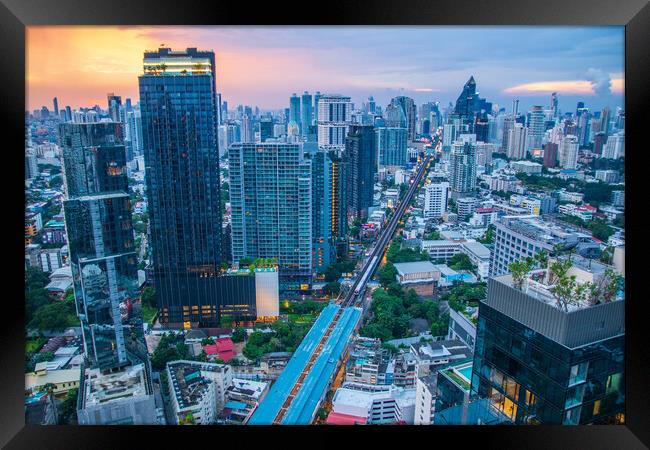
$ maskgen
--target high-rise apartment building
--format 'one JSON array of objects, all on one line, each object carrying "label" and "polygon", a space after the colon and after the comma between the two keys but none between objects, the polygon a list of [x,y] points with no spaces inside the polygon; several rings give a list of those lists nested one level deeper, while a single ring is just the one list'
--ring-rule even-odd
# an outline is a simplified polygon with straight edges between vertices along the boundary
[{"label": "high-rise apartment building", "polygon": [[515,123],[512,129],[509,130],[507,156],[512,159],[524,159],[527,151],[528,129],[521,124]]},{"label": "high-rise apartment building", "polygon": [[245,258],[277,258],[281,277],[309,277],[312,269],[312,209],[311,162],[304,158],[299,144],[265,142],[260,144],[238,143],[231,145],[228,151],[230,175],[230,198],[232,214],[232,245],[233,263]]},{"label": "high-rise apartment building", "polygon": [[543,163],[544,167],[551,168],[555,167],[557,165],[558,149],[558,144],[551,142],[547,142],[543,148],[544,152]]},{"label": "high-rise apartment building", "polygon": [[534,255],[542,250],[548,253],[554,252],[554,246],[570,246],[582,241],[590,241],[590,237],[542,220],[537,216],[505,216],[495,223],[494,244],[490,269],[490,276],[500,275],[509,272],[508,265],[512,262]]},{"label": "high-rise apartment building", "polygon": [[377,171],[377,146],[375,142],[376,135],[373,126],[351,126],[347,137],[345,154],[348,164],[348,174],[346,188],[348,198],[347,207],[348,217],[367,217],[368,208],[373,206],[374,184],[375,175]]},{"label": "high-rise apartment building", "polygon": [[566,135],[560,142],[558,149],[558,154],[559,164],[561,168],[566,169],[575,169],[577,166],[578,152],[579,148],[578,137],[571,135]]},{"label": "high-rise apartment building", "polygon": [[112,121],[117,122],[123,122],[121,119],[121,111],[122,105],[121,100],[121,96],[117,96],[113,93],[107,94],[107,99],[108,109],[109,115]]},{"label": "high-rise apartment building", "polygon": [[542,149],[542,141],[545,129],[544,124],[545,115],[544,112],[543,107],[538,105],[539,106],[533,106],[530,112],[528,127],[528,133],[526,145],[526,152],[531,153],[533,149]]},{"label": "high-rise apartment building", "polygon": [[449,183],[445,182],[438,182],[429,184],[424,186],[425,192],[424,211],[423,211],[425,219],[440,219],[447,210],[449,191]]},{"label": "high-rise apartment building", "polygon": [[[603,291],[592,294],[586,299],[572,297],[567,304],[552,290],[558,276],[545,268],[528,275],[519,286],[509,274],[489,279],[487,299],[480,302],[471,388],[478,396],[489,399],[491,406],[506,415],[516,424],[542,424],[571,425],[624,423],[625,407],[625,368],[624,351],[625,329],[625,302],[622,288],[610,293]],[[607,283],[611,276],[610,268],[598,262],[573,256],[567,276],[574,276],[578,285],[590,282]]]},{"label": "high-rise apartment building", "polygon": [[214,53],[193,48],[177,51],[166,48],[144,52],[144,73],[139,78],[140,105],[142,118],[143,147],[147,175],[146,179],[154,281],[161,322],[176,323],[219,319],[218,307],[222,294],[213,280],[219,274],[221,261],[222,221],[220,197],[219,157],[217,135],[215,63]]},{"label": "high-rise apartment building", "polygon": [[607,142],[603,149],[603,158],[616,159],[620,158],[625,156],[625,136],[624,131],[621,131],[612,135],[607,138]]},{"label": "high-rise apartment building", "polygon": [[147,351],[143,335],[143,327],[137,271],[137,258],[134,240],[122,124],[111,122],[85,124],[71,123],[60,124],[58,130],[60,146],[62,150],[67,196],[64,202],[65,219],[77,312],[81,323],[85,354],[89,366],[104,371],[120,368],[132,363],[147,361]]},{"label": "high-rise apartment building", "polygon": [[457,198],[474,191],[476,184],[476,141],[474,135],[461,135],[460,140],[455,142],[452,146],[449,163],[450,171],[450,186],[453,197]]},{"label": "high-rise apartment building", "polygon": [[352,106],[350,97],[334,94],[332,95],[323,95],[319,97],[317,125],[318,125],[318,142],[319,146],[344,148],[345,144],[347,129],[352,120]]}]

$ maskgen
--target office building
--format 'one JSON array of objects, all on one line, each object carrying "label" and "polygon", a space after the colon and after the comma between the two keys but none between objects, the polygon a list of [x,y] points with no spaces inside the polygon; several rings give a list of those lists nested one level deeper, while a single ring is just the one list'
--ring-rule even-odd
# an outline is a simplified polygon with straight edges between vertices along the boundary
[{"label": "office building", "polygon": [[332,188],[335,162],[337,158],[335,152],[323,148],[305,154],[305,157],[311,159],[312,181],[312,224],[313,252],[312,262],[314,272],[321,272],[336,260],[336,250],[335,246],[336,234],[332,232],[332,221],[336,213],[337,206],[340,201],[333,197],[339,194]]},{"label": "office building", "polygon": [[260,128],[260,136],[259,141],[263,143],[268,139],[274,137],[274,124],[272,118],[265,118],[260,120],[259,124]]},{"label": "office building", "polygon": [[407,161],[407,144],[408,132],[406,128],[396,127],[379,127],[375,129],[376,131],[376,140],[378,164],[385,166],[404,166]]},{"label": "office building", "polygon": [[301,97],[301,108],[300,112],[301,118],[301,136],[306,137],[309,132],[309,128],[312,124],[313,119],[312,118],[313,111],[312,110],[312,97],[306,90]]},{"label": "office building", "polygon": [[243,258],[277,258],[281,277],[309,277],[312,269],[312,169],[310,159],[303,159],[301,147],[297,144],[273,143],[266,142],[261,144],[232,144],[228,152],[230,176],[230,199],[232,214],[232,246],[233,262],[238,262]]},{"label": "office building", "polygon": [[114,122],[123,122],[121,119],[121,111],[122,107],[121,96],[118,96],[113,93],[108,93],[107,98],[108,110],[110,119]]},{"label": "office building", "polygon": [[318,102],[317,120],[318,130],[318,144],[322,146],[344,148],[347,132],[347,128],[351,124],[352,106],[350,97],[334,94],[320,96]]},{"label": "office building", "polygon": [[301,98],[297,96],[294,92],[290,98],[290,104],[289,113],[288,124],[296,124],[299,129],[302,121],[301,114]]},{"label": "office building", "polygon": [[425,196],[423,212],[425,219],[440,219],[447,210],[449,193],[449,182],[438,182],[425,185],[424,187],[425,191]]},{"label": "office building", "polygon": [[412,142],[415,138],[416,112],[415,104],[413,99],[408,97],[403,96],[399,96],[391,99],[391,105],[397,106],[402,110],[405,120],[405,126],[407,130],[407,139]]},{"label": "office building", "polygon": [[376,135],[372,126],[351,126],[347,137],[345,153],[348,164],[348,173],[346,186],[347,194],[347,212],[349,218],[359,218],[368,216],[368,208],[373,206],[374,186],[375,175],[377,171],[377,146],[375,141]]},{"label": "office building", "polygon": [[106,370],[127,366],[131,359],[146,359],[146,347],[144,343],[137,273],[137,257],[134,243],[122,124],[111,122],[88,124],[64,123],[58,127],[59,143],[62,150],[67,196],[64,202],[65,220],[77,310],[81,323],[86,356],[90,367]]},{"label": "office building", "polygon": [[[573,425],[623,423],[625,410],[624,367],[625,302],[622,289],[613,292],[601,291],[580,299],[573,295],[567,304],[553,290],[557,275],[546,269],[540,269],[525,277],[520,284],[513,281],[512,275],[503,275],[489,280],[487,299],[480,302],[477,331],[476,349],[472,377],[472,390],[481,397],[488,398],[493,407],[505,414],[516,424],[540,424]],[[574,276],[579,286],[588,282],[609,283],[608,267],[600,263],[574,256],[567,275]]]},{"label": "office building", "polygon": [[[143,146],[147,174],[146,178],[153,274],[161,321],[178,323],[188,321],[192,309],[219,302],[219,294],[213,280],[220,270],[221,258],[222,226],[216,104],[215,57],[212,51],[199,51],[195,48],[177,51],[165,47],[144,53],[144,73],[139,78],[140,104],[142,118]],[[211,321],[219,312],[207,307]]]},{"label": "office building", "polygon": [[577,137],[572,135],[566,135],[562,140],[559,145],[558,149],[558,153],[559,165],[562,169],[576,169],[577,165],[578,153],[579,145]]}]

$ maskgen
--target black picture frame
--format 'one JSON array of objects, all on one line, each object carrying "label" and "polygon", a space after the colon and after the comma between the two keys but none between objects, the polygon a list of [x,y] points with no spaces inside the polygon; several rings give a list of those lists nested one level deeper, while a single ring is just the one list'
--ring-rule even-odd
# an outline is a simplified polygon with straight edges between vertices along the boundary
[{"label": "black picture frame", "polygon": [[627,115],[626,202],[628,248],[626,286],[626,425],[561,427],[538,426],[506,427],[267,427],[106,427],[24,426],[24,311],[19,283],[13,282],[20,274],[24,252],[17,238],[21,204],[20,180],[9,180],[4,199],[10,201],[4,223],[9,229],[6,249],[5,283],[1,333],[0,365],[2,376],[0,403],[0,444],[10,448],[127,448],[141,445],[162,448],[180,445],[195,446],[199,439],[211,445],[265,446],[275,442],[280,445],[358,445],[345,440],[358,438],[368,446],[384,443],[389,436],[396,438],[396,445],[442,446],[441,438],[461,447],[474,446],[504,448],[647,448],[650,442],[648,379],[649,348],[648,344],[645,287],[641,278],[647,265],[647,242],[642,233],[648,229],[644,211],[649,204],[642,171],[649,166],[645,127],[650,103],[648,80],[650,61],[650,6],[646,0],[501,0],[392,1],[388,0],[323,2],[318,4],[304,2],[176,2],[169,0],[111,0],[102,2],[89,0],[0,0],[0,16],[4,51],[0,86],[3,121],[4,175],[19,178],[22,158],[19,149],[24,147],[25,73],[25,27],[31,25],[223,25],[616,25],[626,25],[625,80],[625,108]]}]

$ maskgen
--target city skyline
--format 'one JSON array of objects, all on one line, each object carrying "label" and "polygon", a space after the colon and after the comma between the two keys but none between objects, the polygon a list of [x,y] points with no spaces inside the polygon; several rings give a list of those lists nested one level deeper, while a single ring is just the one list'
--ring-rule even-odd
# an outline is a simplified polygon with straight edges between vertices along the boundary
[{"label": "city skyline", "polygon": [[378,105],[385,106],[393,96],[404,95],[414,98],[416,104],[437,100],[444,106],[455,100],[459,88],[472,74],[476,78],[481,96],[510,111],[513,98],[518,98],[522,109],[538,104],[547,105],[552,92],[558,92],[560,109],[571,112],[580,99],[592,109],[623,106],[624,84],[624,27],[245,27],[78,27],[27,27],[27,108],[31,111],[44,105],[51,108],[53,97],[58,97],[59,104],[75,108],[104,104],[107,91],[138,101],[137,78],[142,72],[142,51],[163,46],[174,48],[194,47],[215,50],[218,90],[230,105],[248,104],[268,110],[288,107],[290,94],[305,91],[350,95],[356,108],[372,94]]}]

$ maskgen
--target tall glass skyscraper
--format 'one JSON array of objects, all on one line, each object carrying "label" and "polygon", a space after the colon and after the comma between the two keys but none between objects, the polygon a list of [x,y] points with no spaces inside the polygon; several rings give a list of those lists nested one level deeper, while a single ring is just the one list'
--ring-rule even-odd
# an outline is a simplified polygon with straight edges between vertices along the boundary
[{"label": "tall glass skyscraper", "polygon": [[147,351],[143,335],[143,327],[137,271],[137,261],[132,224],[122,124],[113,122],[96,123],[65,123],[59,125],[59,141],[62,151],[67,192],[67,198],[64,202],[65,219],[77,312],[81,322],[85,352],[89,366],[104,371],[147,360]]},{"label": "tall glass skyscraper", "polygon": [[408,129],[401,127],[379,127],[375,129],[376,135],[377,157],[380,165],[391,166],[402,166],[406,164],[407,160],[407,149]]},{"label": "tall glass skyscraper", "polygon": [[300,126],[302,122],[301,113],[301,98],[295,93],[291,96],[290,100],[289,117],[288,124],[293,123]]},{"label": "tall glass skyscraper", "polygon": [[232,213],[232,229],[231,233],[233,261],[238,262],[243,258],[278,258],[279,274],[281,278],[310,278],[312,266],[312,213],[311,162],[302,158],[302,151],[299,144],[267,143],[258,144],[238,143],[231,145],[228,151],[230,175],[230,198]]},{"label": "tall glass skyscraper", "polygon": [[300,112],[301,116],[301,136],[306,137],[309,132],[310,127],[312,123],[312,97],[306,90],[302,95],[301,99],[302,103]]},{"label": "tall glass skyscraper", "polygon": [[416,109],[414,101],[411,97],[399,96],[391,99],[391,104],[395,106],[399,106],[403,111],[406,122],[407,134],[408,140],[414,140],[415,138]]},{"label": "tall glass skyscraper", "polygon": [[460,136],[460,140],[452,144],[452,148],[450,156],[450,186],[452,193],[452,197],[456,197],[460,194],[467,194],[473,191],[476,186],[476,139],[475,135],[469,135],[465,134]]},{"label": "tall glass skyscraper", "polygon": [[336,255],[331,223],[333,214],[333,197],[335,193],[332,188],[333,163],[332,159],[333,153],[317,147],[314,151],[305,153],[305,157],[311,159],[312,177],[312,206],[313,268],[314,272],[320,272],[335,261]]},{"label": "tall glass skyscraper", "polygon": [[377,172],[377,158],[376,154],[377,148],[375,141],[375,132],[373,126],[351,126],[346,141],[346,155],[348,162],[347,190],[348,198],[347,212],[350,217],[367,217],[368,208],[373,205],[374,185],[374,179]]},{"label": "tall glass skyscraper", "polygon": [[195,48],[177,51],[166,48],[144,53],[144,72],[139,79],[144,154],[146,167],[154,280],[161,321],[165,323],[175,323],[218,319],[219,312],[216,305],[221,297],[213,278],[219,274],[221,259],[222,222],[220,197],[219,157],[217,135],[215,57],[212,51],[199,51]]}]

